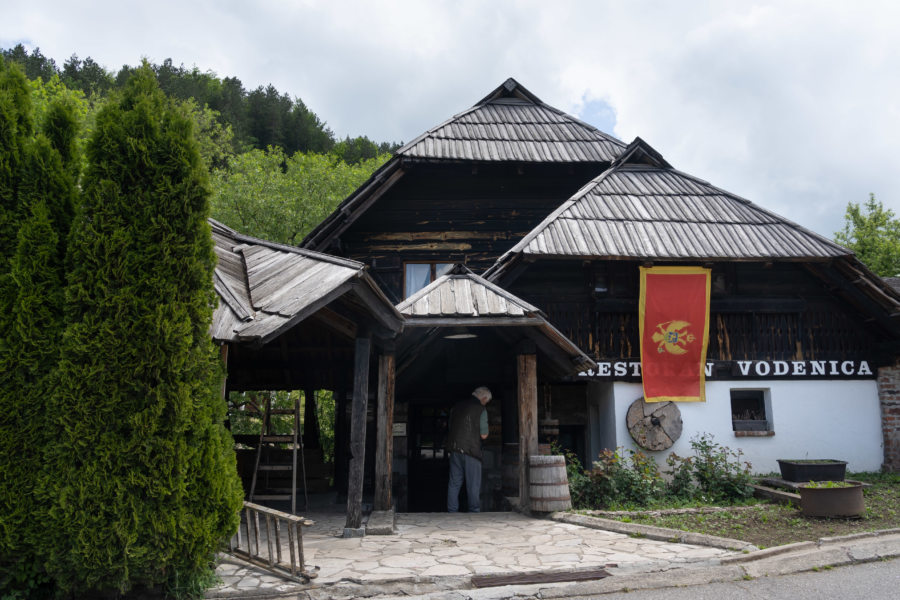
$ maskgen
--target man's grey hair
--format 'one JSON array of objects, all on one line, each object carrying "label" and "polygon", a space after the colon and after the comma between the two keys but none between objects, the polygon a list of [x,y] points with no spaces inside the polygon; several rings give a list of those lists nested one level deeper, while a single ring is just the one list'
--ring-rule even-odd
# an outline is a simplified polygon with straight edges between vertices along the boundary
[{"label": "man's grey hair", "polygon": [[492,398],[492,394],[488,387],[484,386],[479,386],[471,393],[480,399],[486,397],[489,402]]}]

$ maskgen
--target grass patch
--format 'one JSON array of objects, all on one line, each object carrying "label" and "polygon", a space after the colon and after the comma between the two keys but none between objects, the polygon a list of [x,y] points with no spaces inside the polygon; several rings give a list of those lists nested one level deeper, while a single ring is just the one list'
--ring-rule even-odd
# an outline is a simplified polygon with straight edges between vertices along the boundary
[{"label": "grass patch", "polygon": [[900,527],[900,474],[874,473],[858,473],[847,476],[852,479],[870,483],[872,487],[864,489],[866,511],[864,517],[857,519],[829,519],[804,517],[798,507],[765,503],[745,504],[741,509],[710,512],[680,512],[672,514],[658,512],[664,509],[683,508],[683,503],[673,506],[654,505],[655,511],[631,512],[627,516],[605,513],[603,517],[644,524],[737,539],[748,542],[760,547],[769,547],[827,537]]}]

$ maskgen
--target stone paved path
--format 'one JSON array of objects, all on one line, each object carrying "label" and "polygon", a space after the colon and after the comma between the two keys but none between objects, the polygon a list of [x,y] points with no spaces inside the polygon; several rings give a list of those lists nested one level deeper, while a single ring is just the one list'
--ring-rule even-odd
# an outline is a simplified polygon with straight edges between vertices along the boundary
[{"label": "stone paved path", "polygon": [[[396,535],[341,539],[344,514],[309,514],[317,523],[304,531],[304,547],[307,565],[317,566],[319,570],[313,585],[317,587],[344,582],[376,584],[394,581],[428,582],[446,578],[467,578],[473,575],[522,573],[594,568],[615,564],[618,570],[653,570],[691,563],[711,561],[734,553],[714,548],[650,540],[507,512],[472,514],[421,513],[396,515]],[[218,569],[224,583],[208,595],[214,597],[284,593],[309,587],[289,583],[250,567],[242,567],[236,562],[226,562]]]}]

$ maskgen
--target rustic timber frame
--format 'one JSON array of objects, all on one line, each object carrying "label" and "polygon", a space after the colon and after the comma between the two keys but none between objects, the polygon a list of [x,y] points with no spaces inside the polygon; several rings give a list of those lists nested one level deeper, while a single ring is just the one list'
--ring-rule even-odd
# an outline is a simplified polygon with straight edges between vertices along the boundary
[{"label": "rustic timber frame", "polygon": [[[473,106],[415,138],[339,206],[297,249],[247,238],[213,222],[219,264],[215,281],[220,300],[212,335],[228,349],[228,389],[328,389],[336,391],[337,485],[348,500],[347,534],[359,532],[363,497],[374,489],[374,509],[440,510],[439,495],[417,500],[412,496],[444,484],[442,478],[412,468],[427,451],[437,465],[444,407],[477,385],[489,383],[497,400],[489,406],[494,473],[504,470],[503,493],[526,498],[528,456],[538,451],[542,419],[559,421],[559,435],[572,435],[581,422],[619,420],[614,411],[584,408],[586,395],[641,381],[632,365],[640,354],[637,322],[638,266],[652,264],[700,265],[713,269],[709,355],[714,379],[732,379],[747,362],[796,366],[823,360],[866,365],[872,371],[895,369],[900,349],[900,293],[866,269],[849,251],[748,201],[677,170],[640,137],[628,145],[544,103],[514,80],[508,80]],[[405,263],[463,263],[409,298],[404,298]],[[453,341],[444,336],[458,326],[478,336],[475,341]],[[890,385],[880,382],[885,411],[893,410]],[[885,449],[898,447],[896,431],[885,428]],[[371,400],[376,402],[367,435],[366,414]],[[505,479],[515,464],[515,484]]]},{"label": "rustic timber frame", "polygon": [[[402,317],[369,277],[363,264],[244,236],[213,220],[212,225],[217,256],[216,289],[220,300],[212,325],[213,339],[222,345],[222,355],[228,374],[223,392],[258,390],[304,390],[308,399],[314,398],[315,390],[352,390],[350,438],[338,447],[350,449],[337,476],[347,484],[347,529],[360,529],[366,438],[365,424],[371,361],[386,366],[378,369],[382,381],[377,401],[387,424],[390,420],[390,393],[393,388],[393,340],[402,328]],[[382,486],[391,487],[390,462],[379,461]],[[319,425],[307,416],[307,439]],[[316,414],[309,401],[306,406],[307,415]],[[241,475],[247,479],[247,469]]]},{"label": "rustic timber frame", "polygon": [[[501,342],[491,363],[496,370],[506,361],[515,365],[515,380],[510,382],[515,387],[515,402],[509,414],[518,420],[514,423],[500,423],[508,431],[518,431],[518,449],[517,474],[519,507],[529,509],[528,468],[530,457],[538,454],[538,406],[539,364],[545,380],[569,376],[595,367],[594,362],[552,326],[540,310],[476,275],[463,265],[456,265],[446,274],[411,296],[396,307],[405,318],[405,334],[401,338],[401,370],[415,373],[417,362],[433,363],[434,351],[452,352],[455,342],[443,336],[463,327],[469,335],[496,336]],[[407,397],[414,383],[405,379],[403,383]],[[477,366],[462,360],[463,368],[476,372]],[[415,380],[415,375],[404,378]]]}]

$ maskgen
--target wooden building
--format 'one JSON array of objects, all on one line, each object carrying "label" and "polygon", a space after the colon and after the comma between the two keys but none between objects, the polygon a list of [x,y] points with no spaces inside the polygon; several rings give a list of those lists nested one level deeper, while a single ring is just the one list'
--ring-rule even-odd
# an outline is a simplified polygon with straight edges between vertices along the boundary
[{"label": "wooden building", "polygon": [[[391,461],[386,445],[369,436],[370,451],[366,453],[369,406],[378,414],[386,415],[393,400],[393,372],[395,340],[402,327],[402,317],[369,276],[363,263],[245,236],[211,220],[217,263],[213,281],[219,301],[210,331],[214,340],[221,344],[227,375],[224,392],[303,390],[307,399],[305,421],[308,427],[315,422],[315,390],[332,390],[340,417],[336,425],[336,455],[341,468],[336,475],[347,497],[348,529],[359,529],[367,457],[376,459],[384,472]],[[258,474],[287,471],[287,482],[301,480],[301,470],[316,463],[316,440],[305,430],[308,458],[298,460],[299,402],[294,407],[294,426],[290,435],[252,436],[236,440],[255,447],[239,456],[239,470],[252,500],[289,501],[292,513],[298,505],[297,488],[281,479],[277,490],[256,488]],[[291,458],[260,465],[263,454],[278,454],[284,445],[291,447]],[[369,405],[370,379],[374,379],[374,402]],[[270,408],[251,405],[259,413],[271,412]]]},{"label": "wooden building", "polygon": [[[669,449],[687,455],[691,436],[709,432],[721,443],[742,449],[757,471],[773,471],[776,458],[844,458],[853,470],[900,468],[900,443],[893,417],[900,411],[900,368],[896,363],[900,333],[900,294],[865,268],[849,251],[750,202],[676,169],[639,137],[628,145],[546,104],[511,78],[473,106],[408,143],[305,239],[302,247],[366,264],[371,279],[400,314],[404,324],[390,347],[396,353],[395,394],[389,417],[369,416],[378,438],[377,451],[391,454],[389,473],[373,473],[401,510],[444,510],[446,460],[441,444],[450,405],[479,385],[491,386],[496,401],[488,405],[491,432],[487,441],[482,504],[485,509],[502,508],[504,496],[517,495],[527,454],[552,437],[590,462],[602,448],[637,447],[625,422],[629,407],[641,397],[637,315],[638,266],[651,264],[700,265],[712,268],[711,330],[707,368],[707,403],[679,404],[684,430]],[[663,462],[669,450],[650,452]]]}]

